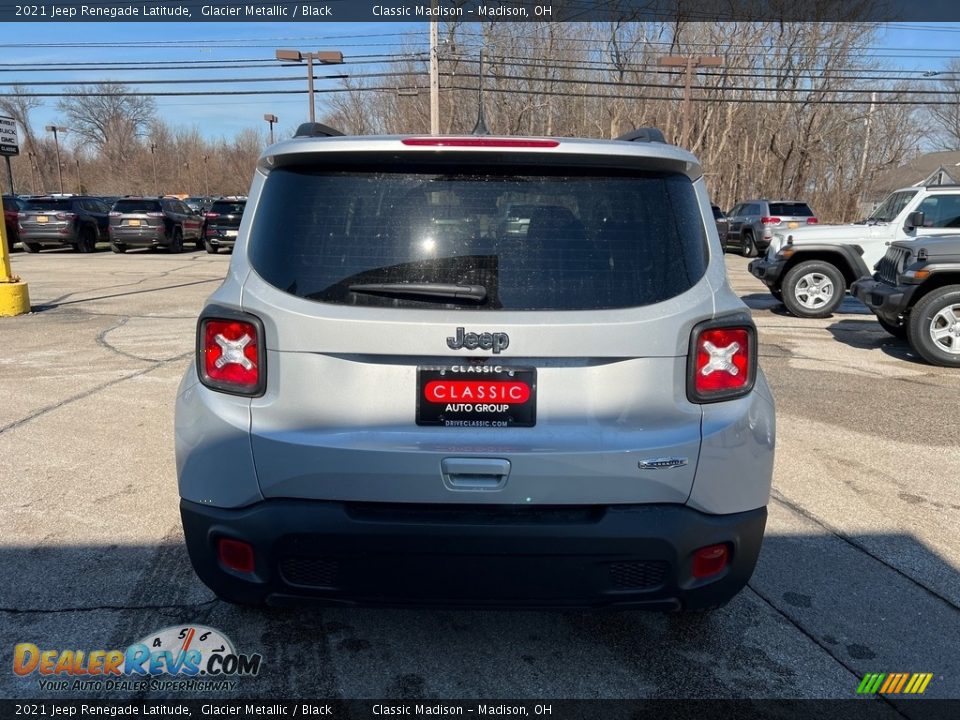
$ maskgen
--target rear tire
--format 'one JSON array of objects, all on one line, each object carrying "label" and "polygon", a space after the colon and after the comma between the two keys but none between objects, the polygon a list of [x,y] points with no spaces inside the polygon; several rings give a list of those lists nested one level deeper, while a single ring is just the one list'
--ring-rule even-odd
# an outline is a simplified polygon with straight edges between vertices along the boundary
[{"label": "rear tire", "polygon": [[931,364],[944,367],[960,368],[960,285],[950,285],[932,291],[921,299],[911,311],[908,323],[908,337],[911,347],[925,360]]},{"label": "rear tire", "polygon": [[749,258],[757,256],[757,250],[752,233],[742,233],[741,248],[741,254],[745,257]]},{"label": "rear tire", "polygon": [[22,242],[21,244],[26,252],[31,253],[38,253],[42,248],[41,244],[37,243]]},{"label": "rear tire", "polygon": [[902,340],[907,338],[908,328],[904,325],[893,325],[878,317],[877,320],[880,325],[886,332],[895,337]]},{"label": "rear tire", "polygon": [[842,303],[846,290],[846,281],[840,270],[828,262],[813,260],[799,263],[788,271],[781,286],[783,296],[782,301],[793,315],[804,318],[822,318],[830,316]]},{"label": "rear tire", "polygon": [[126,252],[127,246],[121,243],[117,243],[112,241],[110,243],[110,248],[113,253],[121,254]]},{"label": "rear tire", "polygon": [[219,250],[219,247],[210,243],[210,242],[204,239],[203,244],[205,249],[208,254],[217,254]]},{"label": "rear tire", "polygon": [[183,250],[183,240],[182,231],[178,228],[174,230],[168,250],[171,254],[180,254]]}]

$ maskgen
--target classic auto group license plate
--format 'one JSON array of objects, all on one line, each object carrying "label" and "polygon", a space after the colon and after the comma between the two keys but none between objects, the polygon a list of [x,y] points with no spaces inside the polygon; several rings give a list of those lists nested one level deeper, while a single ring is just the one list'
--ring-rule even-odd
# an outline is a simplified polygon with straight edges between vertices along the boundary
[{"label": "classic auto group license plate", "polygon": [[416,423],[423,426],[469,427],[533,427],[536,421],[536,368],[505,367],[496,365],[466,365],[446,367],[418,367]]}]

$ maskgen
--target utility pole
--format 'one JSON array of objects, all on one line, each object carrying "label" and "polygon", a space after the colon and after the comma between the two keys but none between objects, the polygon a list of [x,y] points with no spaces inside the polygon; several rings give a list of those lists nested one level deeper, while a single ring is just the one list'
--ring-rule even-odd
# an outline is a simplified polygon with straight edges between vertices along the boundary
[{"label": "utility pole", "polygon": [[278,117],[273,114],[264,114],[263,119],[269,124],[270,140],[271,145],[275,143],[274,136],[274,130],[273,128],[274,124],[278,122]]},{"label": "utility pole", "polygon": [[82,194],[82,189],[80,169],[80,162],[78,158],[75,158],[75,162],[77,182],[77,194]]},{"label": "utility pole", "polygon": [[53,133],[55,141],[58,175],[59,179],[60,193],[62,196],[64,193],[64,189],[62,167],[60,156],[58,137],[58,132],[65,134],[68,130],[67,128],[61,126],[49,125],[44,128]]},{"label": "utility pole", "polygon": [[682,131],[679,146],[689,148],[692,108],[691,97],[695,70],[700,67],[721,67],[724,60],[718,56],[686,55],[670,55],[659,58],[658,65],[665,67],[685,67],[685,82],[682,115]]},{"label": "utility pole", "polygon": [[866,188],[866,165],[870,147],[872,122],[877,100],[877,92],[871,93],[871,103],[865,121],[865,135],[859,170],[859,191],[856,210],[859,218],[860,209],[863,205]]},{"label": "utility pole", "polygon": [[343,52],[335,51],[303,52],[298,50],[278,49],[275,54],[276,60],[302,62],[305,58],[307,62],[308,83],[309,119],[311,123],[315,122],[314,83],[313,65],[314,61],[324,64],[343,64]]},{"label": "utility pole", "polygon": [[159,185],[157,179],[156,153],[156,144],[153,142],[151,142],[150,147],[151,156],[152,160],[153,172],[154,188],[158,197],[160,196]]},{"label": "utility pole", "polygon": [[209,196],[208,168],[207,164],[209,156],[204,154],[203,158],[204,180],[204,195]]},{"label": "utility pole", "polygon": [[[439,40],[438,23],[435,16],[430,22],[430,60],[429,71],[430,93],[430,133],[437,136],[440,132],[439,113],[439,70],[438,47]],[[432,0],[433,8],[436,12],[436,0]]]},{"label": "utility pole", "polygon": [[37,180],[36,153],[32,151],[27,153],[29,158],[31,173],[31,190],[34,194],[38,192],[37,186],[38,186]]}]

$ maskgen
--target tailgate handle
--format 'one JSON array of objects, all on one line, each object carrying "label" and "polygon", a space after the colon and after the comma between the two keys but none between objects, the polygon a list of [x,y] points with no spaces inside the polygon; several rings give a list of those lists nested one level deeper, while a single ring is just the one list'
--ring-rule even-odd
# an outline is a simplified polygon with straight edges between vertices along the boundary
[{"label": "tailgate handle", "polygon": [[444,458],[441,462],[441,468],[444,484],[448,489],[456,491],[494,491],[502,489],[506,484],[511,468],[510,462],[505,459],[479,458]]}]

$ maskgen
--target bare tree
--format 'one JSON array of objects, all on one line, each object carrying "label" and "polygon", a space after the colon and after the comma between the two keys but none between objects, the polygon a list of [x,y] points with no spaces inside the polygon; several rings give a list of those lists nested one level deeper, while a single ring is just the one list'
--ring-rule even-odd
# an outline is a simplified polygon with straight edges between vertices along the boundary
[{"label": "bare tree", "polygon": [[934,124],[938,143],[944,150],[955,150],[960,149],[960,58],[953,58],[948,65],[940,84],[942,91],[940,98],[941,104],[930,106],[929,113]]}]

